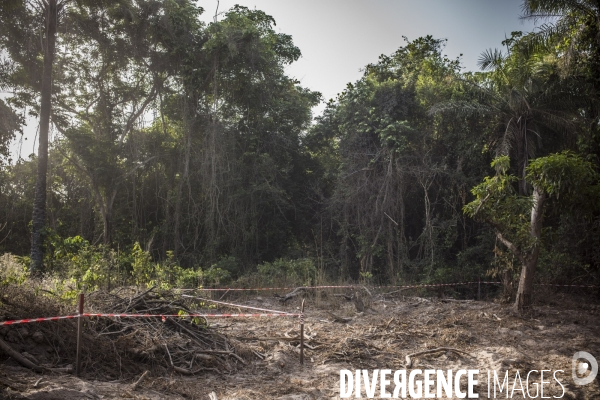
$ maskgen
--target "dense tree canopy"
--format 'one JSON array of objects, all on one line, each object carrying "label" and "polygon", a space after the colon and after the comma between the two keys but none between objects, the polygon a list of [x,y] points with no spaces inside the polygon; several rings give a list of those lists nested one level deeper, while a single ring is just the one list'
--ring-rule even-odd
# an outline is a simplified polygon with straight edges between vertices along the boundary
[{"label": "dense tree canopy", "polygon": [[[512,32],[499,49],[483,51],[478,72],[463,72],[460,60],[444,56],[445,41],[428,36],[402,42],[397,51],[366,66],[360,80],[349,84],[314,120],[311,110],[322,98],[287,75],[284,68],[302,55],[290,36],[276,31],[273,17],[238,5],[206,25],[198,18],[205,11],[190,0],[79,1],[37,2],[14,0],[0,2],[0,88],[13,93],[0,103],[0,251],[29,256],[33,199],[45,195],[46,216],[36,212],[33,225],[34,239],[44,238],[44,270],[91,280],[142,279],[141,265],[157,262],[154,272],[210,270],[211,282],[248,278],[252,272],[293,276],[305,283],[315,279],[372,280],[384,283],[460,281],[488,274],[502,278],[508,295],[516,295],[519,311],[530,303],[532,279],[593,282],[600,280],[600,211],[598,206],[600,49],[597,6],[587,1],[524,1],[524,17],[547,20],[533,33]],[[9,161],[8,145],[22,127],[24,110],[42,118],[46,110],[55,134],[48,155]],[[96,260],[103,272],[75,272],[64,267],[66,260]],[[55,52],[48,59],[50,38],[48,8],[56,4]],[[488,177],[492,160],[497,175]]]}]

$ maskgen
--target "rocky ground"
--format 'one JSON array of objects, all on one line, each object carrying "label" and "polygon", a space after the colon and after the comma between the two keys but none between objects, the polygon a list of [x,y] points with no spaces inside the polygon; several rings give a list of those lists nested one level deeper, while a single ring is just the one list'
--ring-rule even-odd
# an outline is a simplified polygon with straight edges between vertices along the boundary
[{"label": "rocky ground", "polygon": [[[509,306],[490,301],[460,301],[407,296],[364,295],[365,311],[357,312],[354,302],[320,292],[318,298],[306,297],[306,336],[305,365],[299,363],[298,318],[222,319],[209,326],[234,344],[238,358],[229,358],[236,368],[214,366],[190,377],[170,369],[163,372],[154,368],[138,386],[133,387],[139,376],[128,376],[124,373],[111,381],[94,377],[90,361],[86,364],[89,370],[79,378],[69,374],[51,373],[38,374],[20,366],[6,356],[0,366],[0,396],[9,399],[108,399],[119,398],[148,399],[279,399],[283,400],[340,399],[340,370],[413,369],[478,369],[480,373],[477,389],[480,398],[488,398],[487,370],[497,370],[502,377],[508,370],[511,389],[518,372],[523,382],[530,370],[564,370],[556,375],[563,387],[547,375],[544,395],[575,399],[600,399],[599,379],[585,386],[575,385],[571,376],[572,356],[576,351],[586,351],[600,359],[600,307],[573,295],[546,294],[530,315],[521,318],[512,314]],[[300,296],[283,304],[273,297],[251,296],[227,300],[250,306],[296,312],[300,306]],[[1,333],[9,341],[18,342],[19,331],[13,326]],[[445,347],[443,351],[411,357],[411,367],[407,366],[406,355]],[[540,373],[531,373],[529,382],[530,394],[534,397],[534,383],[540,381]],[[35,342],[35,328],[29,327],[27,334]],[[518,389],[511,398],[524,398]],[[225,306],[222,311],[233,311]],[[379,398],[379,387],[374,398]],[[507,398],[504,393],[496,398]],[[363,386],[362,398],[366,398]]]}]

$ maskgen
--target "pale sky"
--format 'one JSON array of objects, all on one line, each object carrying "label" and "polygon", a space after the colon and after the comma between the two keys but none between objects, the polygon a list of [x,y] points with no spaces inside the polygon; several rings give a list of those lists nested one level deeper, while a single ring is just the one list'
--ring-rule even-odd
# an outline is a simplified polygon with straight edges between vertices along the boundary
[{"label": "pale sky", "polygon": [[[358,80],[365,65],[376,62],[381,54],[390,54],[405,44],[402,35],[411,40],[427,35],[448,40],[444,53],[452,59],[463,53],[462,60],[465,70],[477,70],[477,59],[485,49],[501,47],[501,42],[513,31],[531,31],[534,27],[533,22],[520,20],[522,0],[283,0],[220,0],[219,12],[225,11],[237,4],[253,9],[259,9],[274,17],[277,24],[275,31],[292,35],[294,42],[302,52],[300,60],[287,68],[287,74],[301,81],[302,85],[322,93],[325,101],[333,98],[346,87],[347,83]],[[28,121],[20,154],[25,159],[32,152],[38,121]],[[212,21],[217,7],[217,0],[204,0],[197,3],[205,9],[202,19],[208,22]],[[14,159],[18,155],[19,145],[18,141],[12,145]],[[314,109],[315,114],[320,113],[324,107],[324,102]]]}]

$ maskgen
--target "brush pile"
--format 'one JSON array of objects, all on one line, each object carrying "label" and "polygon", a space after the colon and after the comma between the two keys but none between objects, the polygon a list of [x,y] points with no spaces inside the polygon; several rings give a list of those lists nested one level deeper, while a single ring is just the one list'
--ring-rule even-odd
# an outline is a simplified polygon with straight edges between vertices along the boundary
[{"label": "brush pile", "polygon": [[[82,374],[109,379],[131,378],[149,370],[154,375],[162,375],[173,372],[188,375],[211,371],[224,373],[236,370],[237,366],[246,364],[244,357],[253,357],[253,353],[237,342],[230,340],[209,326],[205,319],[185,317],[189,314],[206,312],[205,305],[182,300],[174,292],[158,292],[153,288],[142,291],[136,288],[120,288],[112,292],[98,291],[87,294],[84,313],[124,313],[181,315],[173,318],[85,318],[82,351]],[[77,320],[61,320],[57,321],[1,327],[0,334],[14,349],[36,364],[46,368],[66,367],[75,361]],[[49,297],[40,302],[40,295],[35,295],[33,290],[22,287],[5,287],[0,288],[0,317],[5,320],[73,314],[73,306],[68,307]]]}]

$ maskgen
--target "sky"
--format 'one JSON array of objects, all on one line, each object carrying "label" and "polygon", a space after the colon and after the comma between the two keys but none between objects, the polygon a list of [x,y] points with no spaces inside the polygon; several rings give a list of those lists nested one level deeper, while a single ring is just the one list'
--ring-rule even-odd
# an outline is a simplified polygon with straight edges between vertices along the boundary
[{"label": "sky", "polygon": [[[411,40],[427,35],[448,40],[444,53],[451,58],[460,57],[465,70],[477,71],[477,58],[487,48],[500,48],[502,41],[513,31],[531,31],[535,28],[533,22],[520,19],[522,0],[219,0],[202,0],[197,2],[205,11],[201,18],[207,22],[212,21],[218,5],[219,19],[223,18],[223,12],[238,4],[253,9],[259,9],[274,17],[277,32],[290,34],[302,53],[302,57],[287,68],[288,75],[299,80],[303,86],[322,93],[324,101],[312,111],[317,115],[322,112],[326,101],[333,98],[345,88],[347,83],[358,80],[365,65],[376,62],[381,54],[391,54],[405,43],[403,36]],[[38,122],[32,119],[25,130],[21,147],[18,139],[12,146],[13,159],[20,153],[24,159],[33,151]]]},{"label": "sky", "polygon": [[[304,86],[322,93],[326,102],[344,89],[347,83],[358,80],[365,65],[376,62],[380,54],[391,54],[405,44],[404,35],[410,40],[431,34],[434,38],[448,39],[445,53],[453,59],[463,54],[462,59],[465,70],[477,70],[477,59],[482,52],[489,48],[502,47],[501,42],[513,31],[531,31],[534,27],[533,22],[520,19],[522,0],[293,0],[220,0],[218,9],[222,13],[237,3],[252,9],[260,9],[273,16],[277,24],[276,31],[292,35],[294,42],[302,52],[302,58],[287,69],[288,74],[300,80]],[[215,14],[217,0],[197,2],[205,9],[204,20],[211,21]],[[324,103],[317,110],[323,110]]]}]

